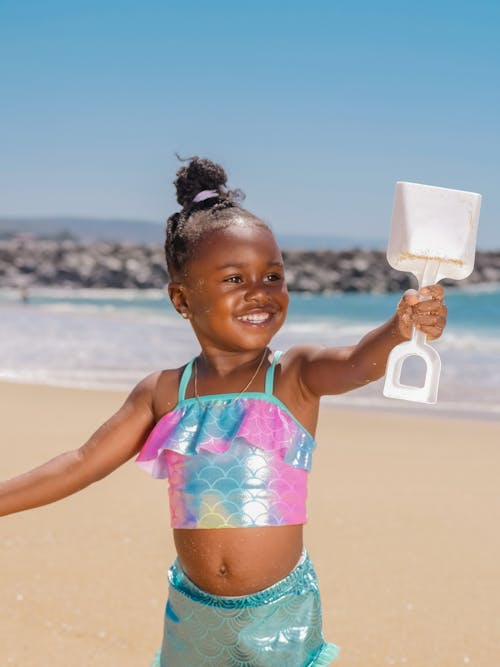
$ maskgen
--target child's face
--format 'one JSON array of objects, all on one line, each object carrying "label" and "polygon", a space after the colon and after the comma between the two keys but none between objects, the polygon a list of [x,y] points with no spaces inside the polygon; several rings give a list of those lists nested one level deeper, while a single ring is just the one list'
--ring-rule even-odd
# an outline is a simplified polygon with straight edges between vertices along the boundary
[{"label": "child's face", "polygon": [[183,282],[169,285],[170,295],[175,307],[189,318],[202,347],[233,351],[247,351],[266,347],[285,320],[289,299],[285,282],[282,256],[271,231],[250,222],[209,233],[201,240],[195,256],[188,264]]}]

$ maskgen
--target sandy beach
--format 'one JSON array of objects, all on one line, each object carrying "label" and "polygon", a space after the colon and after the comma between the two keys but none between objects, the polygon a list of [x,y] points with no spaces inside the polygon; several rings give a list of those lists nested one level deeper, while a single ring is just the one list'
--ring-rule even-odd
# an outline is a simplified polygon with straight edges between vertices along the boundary
[{"label": "sandy beach", "polygon": [[[321,582],[325,636],[342,647],[338,667],[382,667],[390,664],[411,667],[495,667],[500,664],[500,503],[500,423],[323,408],[309,493],[309,520],[305,538]],[[166,571],[174,556],[168,518],[166,483],[152,479],[130,462],[105,480],[60,503],[0,520],[0,665],[22,667],[147,667],[160,641],[166,592]],[[0,479],[10,477],[82,442],[123,403],[124,393],[2,383],[0,387],[1,437]]]}]

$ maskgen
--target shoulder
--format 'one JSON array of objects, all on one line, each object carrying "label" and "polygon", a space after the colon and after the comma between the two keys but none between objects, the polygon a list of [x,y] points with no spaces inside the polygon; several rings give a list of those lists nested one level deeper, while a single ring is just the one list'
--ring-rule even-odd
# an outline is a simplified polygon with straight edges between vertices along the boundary
[{"label": "shoulder", "polygon": [[299,345],[295,345],[282,352],[278,362],[284,366],[290,366],[299,363],[301,363],[314,355],[318,351],[322,349],[320,345],[304,344]]},{"label": "shoulder", "polygon": [[284,367],[293,367],[312,363],[324,357],[332,358],[342,360],[346,357],[347,353],[350,348],[344,347],[333,348],[320,345],[306,344],[301,345],[296,345],[290,348],[281,354],[279,361]]},{"label": "shoulder", "polygon": [[283,380],[294,384],[296,388],[305,400],[324,395],[341,393],[347,390],[346,386],[352,389],[349,374],[352,365],[350,360],[354,347],[327,347],[319,345],[297,345],[282,354],[280,361]]},{"label": "shoulder", "polygon": [[309,433],[314,435],[318,418],[319,402],[319,397],[314,395],[303,382],[303,366],[310,355],[314,355],[316,346],[310,345],[298,345],[290,348],[282,353],[277,362],[274,377],[274,386],[273,393],[287,408],[295,418]]},{"label": "shoulder", "polygon": [[315,359],[321,352],[323,348],[319,345],[303,344],[293,346],[287,350],[282,352],[277,363],[276,379],[279,377],[286,382],[296,383],[296,388],[305,389],[301,384],[302,375],[305,367]]},{"label": "shoulder", "polygon": [[125,402],[129,404],[141,405],[145,408],[149,409],[155,418],[155,421],[166,412],[173,408],[177,402],[179,380],[184,367],[176,369],[160,370],[152,372],[146,376],[135,385],[128,395]]},{"label": "shoulder", "polygon": [[300,421],[304,421],[302,415],[296,413],[301,413],[304,408],[315,411],[317,407],[317,397],[313,396],[303,381],[304,369],[308,359],[313,356],[317,348],[313,345],[298,345],[292,347],[281,353],[277,361],[274,376],[274,393],[290,410]]},{"label": "shoulder", "polygon": [[309,344],[304,344],[300,345],[295,345],[282,353],[277,363],[281,368],[282,373],[291,376],[296,375],[299,380],[307,367],[320,361],[327,355],[331,358],[336,357],[340,360],[344,355],[343,348],[326,348],[325,346]]},{"label": "shoulder", "polygon": [[156,423],[163,415],[171,411],[177,405],[180,379],[185,366],[178,367],[180,368],[160,370],[153,372],[147,376],[134,388],[134,392],[136,391],[144,397],[149,403]]}]

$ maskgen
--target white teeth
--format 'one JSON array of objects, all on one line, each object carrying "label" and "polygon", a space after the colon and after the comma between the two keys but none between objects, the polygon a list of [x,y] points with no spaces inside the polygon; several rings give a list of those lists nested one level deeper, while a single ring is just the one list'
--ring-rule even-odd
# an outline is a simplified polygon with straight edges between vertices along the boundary
[{"label": "white teeth", "polygon": [[268,320],[270,318],[270,314],[268,313],[264,313],[260,314],[251,314],[239,317],[239,320],[251,323],[261,323]]}]

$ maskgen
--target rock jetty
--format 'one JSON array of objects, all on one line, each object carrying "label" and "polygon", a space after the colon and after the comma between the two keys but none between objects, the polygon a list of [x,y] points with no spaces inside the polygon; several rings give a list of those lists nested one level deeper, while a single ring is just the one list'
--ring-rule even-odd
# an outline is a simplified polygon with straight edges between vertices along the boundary
[{"label": "rock jetty", "polygon": [[[83,288],[163,288],[168,279],[162,247],[157,245],[134,245],[122,243],[98,242],[89,245],[77,240],[48,240],[32,238],[11,238],[0,241],[0,287],[16,288],[38,286],[49,286]],[[384,251],[359,249],[350,250],[283,251],[288,284],[290,291],[309,292],[346,291],[351,292],[376,292],[401,291],[415,286],[413,278],[407,274],[394,270],[388,265]],[[487,282],[500,282],[500,252],[477,252],[475,269],[469,278],[463,281],[444,280],[443,284],[451,286]]]}]

